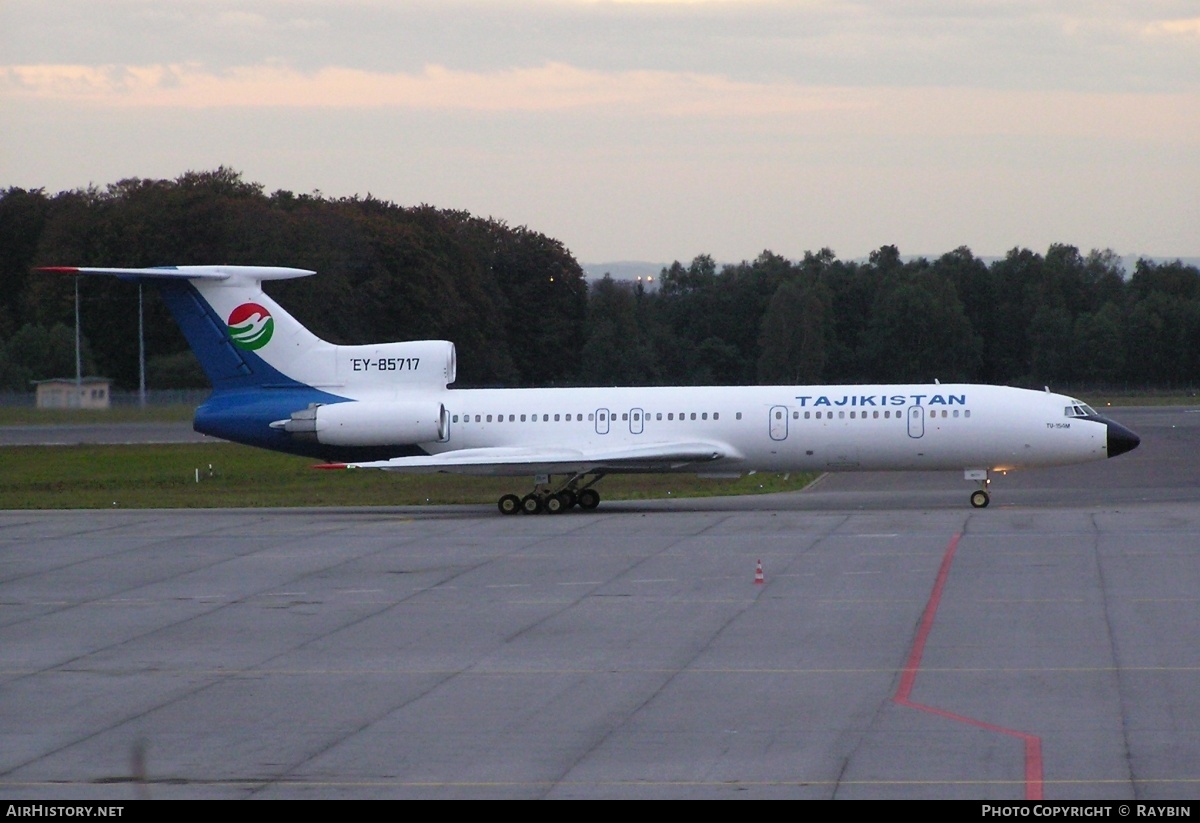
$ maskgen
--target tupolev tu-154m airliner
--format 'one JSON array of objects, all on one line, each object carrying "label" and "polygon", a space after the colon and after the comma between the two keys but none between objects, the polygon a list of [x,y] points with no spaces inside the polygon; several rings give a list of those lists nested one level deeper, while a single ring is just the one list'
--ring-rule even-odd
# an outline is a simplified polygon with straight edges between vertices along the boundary
[{"label": "tupolev tu-154m airliner", "polygon": [[327,468],[366,468],[400,472],[534,477],[532,490],[498,499],[503,514],[595,510],[601,499],[593,484],[607,474],[682,472],[726,477],[759,471],[955,470],[978,485],[969,497],[972,507],[987,507],[991,472],[1072,464],[1116,456],[1139,446],[1139,436],[1078,400],[1050,392],[977,384],[516,389],[453,389],[457,359],[452,342],[433,340],[338,346],[317,338],[262,291],[262,281],[303,277],[315,272],[292,268],[237,266],[129,268],[49,267],[43,271],[109,275],[155,283],[214,387],[213,395],[195,411],[194,430],[226,440],[325,460]]}]

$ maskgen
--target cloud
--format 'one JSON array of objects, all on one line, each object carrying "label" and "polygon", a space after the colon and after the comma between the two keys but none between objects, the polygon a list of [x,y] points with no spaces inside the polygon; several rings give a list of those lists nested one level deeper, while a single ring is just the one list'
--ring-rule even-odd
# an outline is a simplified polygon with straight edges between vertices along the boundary
[{"label": "cloud", "polygon": [[336,66],[305,73],[276,63],[239,67],[213,72],[191,63],[132,66],[35,65],[0,67],[0,96],[31,97],[113,107],[180,107],[189,108],[287,106],[315,108],[364,108],[397,107],[483,111],[542,111],[621,107],[643,108],[669,114],[766,114],[855,106],[835,92],[784,85],[737,82],[718,76],[687,72],[639,71],[603,72],[556,63],[486,72],[453,70],[441,65],[427,65],[420,73],[380,72]]},{"label": "cloud", "polygon": [[464,71],[433,64],[416,73],[382,72],[335,66],[306,73],[276,62],[214,71],[192,63],[132,66],[38,65],[0,67],[0,99],[33,99],[104,108],[186,108],[406,109],[490,114],[544,112],[586,113],[598,117],[633,115],[655,118],[691,118],[764,124],[774,132],[805,134],[1006,135],[1104,136],[1145,140],[1144,123],[1155,123],[1154,139],[1193,141],[1200,128],[1200,101],[1195,93],[1108,93],[1059,90],[1004,90],[938,86],[901,88],[806,85],[792,81],[752,82],[696,72],[638,71],[599,71],[558,63],[485,72]]},{"label": "cloud", "polygon": [[1184,37],[1200,39],[1200,18],[1185,19],[1159,20],[1151,23],[1144,27],[1143,33],[1152,37]]}]

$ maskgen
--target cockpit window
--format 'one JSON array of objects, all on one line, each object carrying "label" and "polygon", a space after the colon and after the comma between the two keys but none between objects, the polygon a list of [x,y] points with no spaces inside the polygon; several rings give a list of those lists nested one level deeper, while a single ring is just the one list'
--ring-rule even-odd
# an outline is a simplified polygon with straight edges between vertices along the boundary
[{"label": "cockpit window", "polygon": [[1065,416],[1070,417],[1080,417],[1097,416],[1097,412],[1091,407],[1086,404],[1077,401],[1065,408]]}]

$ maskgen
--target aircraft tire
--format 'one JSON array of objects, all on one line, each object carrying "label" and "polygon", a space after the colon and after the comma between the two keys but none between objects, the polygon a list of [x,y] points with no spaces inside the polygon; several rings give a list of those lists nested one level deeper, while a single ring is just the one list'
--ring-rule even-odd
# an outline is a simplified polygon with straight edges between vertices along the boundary
[{"label": "aircraft tire", "polygon": [[600,502],[600,494],[593,489],[588,488],[583,490],[578,493],[578,504],[582,509],[590,511],[596,509]]},{"label": "aircraft tire", "polygon": [[990,496],[986,491],[978,490],[971,494],[970,501],[973,508],[986,508],[990,502]]},{"label": "aircraft tire", "polygon": [[521,500],[517,495],[511,494],[506,494],[500,498],[497,505],[501,514],[508,515],[513,515],[521,511]]},{"label": "aircraft tire", "polygon": [[547,497],[544,504],[546,513],[553,514],[559,514],[565,511],[569,508],[562,494],[555,494]]},{"label": "aircraft tire", "polygon": [[521,499],[521,511],[525,514],[537,514],[542,512],[544,508],[542,499],[538,495],[530,494]]}]

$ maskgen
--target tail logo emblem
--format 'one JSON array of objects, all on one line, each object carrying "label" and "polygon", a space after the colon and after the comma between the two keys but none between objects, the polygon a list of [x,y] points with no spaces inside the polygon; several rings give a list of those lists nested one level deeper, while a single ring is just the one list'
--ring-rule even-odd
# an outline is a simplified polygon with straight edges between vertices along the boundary
[{"label": "tail logo emblem", "polygon": [[228,319],[228,331],[233,344],[243,350],[252,351],[262,348],[270,341],[274,328],[274,322],[268,310],[257,303],[244,303],[233,310]]}]

